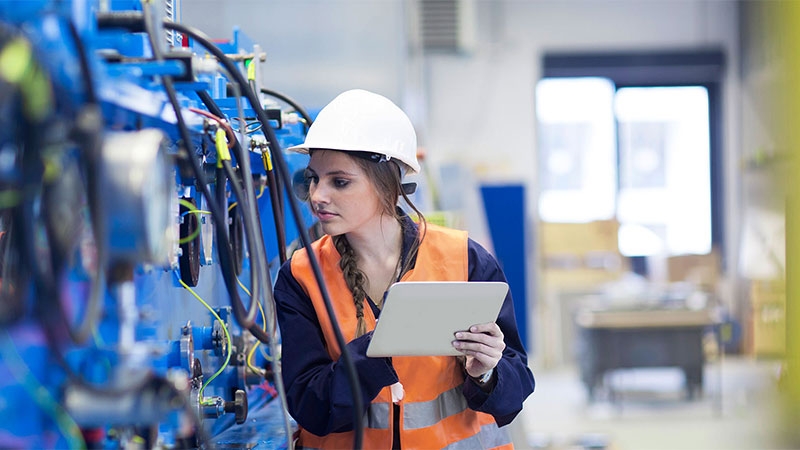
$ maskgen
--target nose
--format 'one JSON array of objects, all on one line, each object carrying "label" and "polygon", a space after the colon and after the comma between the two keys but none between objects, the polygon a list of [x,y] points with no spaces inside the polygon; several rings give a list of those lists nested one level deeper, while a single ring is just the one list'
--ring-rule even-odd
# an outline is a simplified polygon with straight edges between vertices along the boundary
[{"label": "nose", "polygon": [[323,207],[329,203],[329,196],[327,190],[322,187],[319,182],[311,182],[309,186],[309,197],[311,204],[315,210],[319,209]]}]

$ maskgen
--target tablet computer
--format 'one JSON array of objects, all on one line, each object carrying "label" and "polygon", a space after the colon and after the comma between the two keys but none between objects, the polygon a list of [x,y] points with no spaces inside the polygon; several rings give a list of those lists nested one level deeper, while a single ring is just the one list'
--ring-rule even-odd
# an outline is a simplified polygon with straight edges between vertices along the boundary
[{"label": "tablet computer", "polygon": [[452,345],[455,332],[466,330],[472,325],[496,321],[503,302],[508,291],[508,285],[504,282],[400,282],[392,285],[389,290],[367,351],[368,357],[407,356],[434,356],[461,355]]}]

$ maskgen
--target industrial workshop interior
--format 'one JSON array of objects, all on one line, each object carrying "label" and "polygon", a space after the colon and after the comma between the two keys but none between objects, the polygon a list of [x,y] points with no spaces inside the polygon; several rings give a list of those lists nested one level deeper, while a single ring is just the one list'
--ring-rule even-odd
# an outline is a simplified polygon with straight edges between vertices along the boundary
[{"label": "industrial workshop interior", "polygon": [[[711,0],[0,0],[0,225],[0,449],[293,449],[301,428],[287,407],[281,335],[272,288],[282,264],[325,234],[302,192],[310,156],[288,148],[301,144],[321,109],[343,91],[362,89],[385,96],[406,113],[416,131],[419,172],[405,177],[417,186],[410,198],[428,223],[463,231],[496,258],[508,282],[516,324],[536,386],[506,430],[515,448],[559,450],[800,449],[800,337],[796,270],[800,201],[793,184],[800,110],[800,1]],[[352,448],[361,448],[358,412],[354,412]],[[347,350],[335,364],[351,365]]]}]

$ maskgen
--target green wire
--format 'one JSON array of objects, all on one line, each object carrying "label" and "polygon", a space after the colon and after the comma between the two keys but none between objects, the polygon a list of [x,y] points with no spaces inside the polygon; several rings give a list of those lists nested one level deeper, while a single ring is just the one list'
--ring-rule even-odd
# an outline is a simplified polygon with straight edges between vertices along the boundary
[{"label": "green wire", "polygon": [[[256,348],[258,348],[260,352],[265,359],[270,362],[274,362],[274,357],[268,355],[266,351],[263,346],[260,346],[261,342],[262,341],[258,341],[251,350],[248,355],[246,361],[248,366],[255,372],[257,372],[252,365],[252,357]],[[260,301],[258,304],[262,319],[263,324],[262,329],[266,332],[266,318],[264,310]],[[245,292],[248,296],[252,296],[250,292],[242,282],[237,277],[237,281],[239,285]],[[276,356],[280,359],[280,353]]]},{"label": "green wire", "polygon": [[[252,358],[255,352],[259,347],[262,341],[257,341],[248,353],[246,359],[246,364],[253,372],[259,374],[263,372],[252,365]],[[261,315],[263,324],[262,325],[262,330],[266,331],[266,318],[262,304],[259,301],[258,305]],[[237,278],[237,282],[241,288],[252,300],[252,296],[250,292],[244,284]],[[263,350],[263,347],[261,347],[261,352],[264,356],[266,360],[272,362],[272,358],[267,355]]]},{"label": "green wire", "polygon": [[217,313],[192,289],[182,280],[178,276],[178,280],[183,287],[187,290],[210,311],[214,318],[219,321],[223,329],[227,342],[227,353],[225,361],[221,367],[203,384],[199,391],[198,395],[201,400],[201,405],[203,402],[203,394],[206,387],[216,378],[221,374],[228,365],[231,357],[232,341],[227,328],[225,324]]},{"label": "green wire", "polygon": [[19,354],[7,331],[3,331],[1,336],[0,355],[17,382],[23,385],[28,394],[34,399],[45,412],[53,418],[58,427],[69,443],[69,449],[86,449],[87,447],[79,426],[55,400],[43,385],[34,376],[25,362]]},{"label": "green wire", "polygon": [[[199,222],[199,214],[211,214],[211,212],[197,209],[195,205],[184,199],[179,199],[180,204],[188,209],[183,214],[189,213],[193,213],[197,214]],[[183,238],[179,239],[179,244],[184,244],[189,242],[196,238],[199,234],[202,227],[198,226],[191,235],[187,236]]]}]

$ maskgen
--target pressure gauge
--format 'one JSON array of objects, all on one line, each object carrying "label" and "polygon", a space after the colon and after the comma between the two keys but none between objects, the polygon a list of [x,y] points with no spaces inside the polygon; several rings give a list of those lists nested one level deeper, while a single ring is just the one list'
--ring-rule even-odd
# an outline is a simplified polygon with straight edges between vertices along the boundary
[{"label": "pressure gauge", "polygon": [[176,239],[173,223],[173,204],[176,200],[174,166],[167,155],[165,134],[158,129],[146,129],[133,132],[113,132],[106,135],[101,155],[100,174],[101,203],[106,220],[110,259],[117,262],[144,263],[168,265],[170,252]]}]

